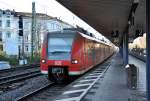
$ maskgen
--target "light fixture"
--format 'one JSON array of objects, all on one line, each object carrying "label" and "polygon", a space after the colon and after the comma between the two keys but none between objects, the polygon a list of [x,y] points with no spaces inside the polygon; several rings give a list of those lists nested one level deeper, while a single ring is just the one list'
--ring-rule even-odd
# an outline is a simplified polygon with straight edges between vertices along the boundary
[{"label": "light fixture", "polygon": [[41,60],[42,63],[46,63],[46,60],[44,59]]},{"label": "light fixture", "polygon": [[78,62],[78,60],[74,59],[73,61],[72,59],[72,64],[77,64]]}]

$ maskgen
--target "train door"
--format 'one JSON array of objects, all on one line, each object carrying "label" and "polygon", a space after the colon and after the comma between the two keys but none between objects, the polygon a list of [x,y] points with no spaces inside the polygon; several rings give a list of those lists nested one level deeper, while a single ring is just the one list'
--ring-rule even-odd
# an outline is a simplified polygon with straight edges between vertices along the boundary
[{"label": "train door", "polygon": [[103,60],[103,44],[101,44],[101,60]]},{"label": "train door", "polygon": [[102,46],[102,59],[104,59],[105,55],[104,47],[104,43]]},{"label": "train door", "polygon": [[99,52],[98,50],[99,58],[99,63],[101,60],[101,44],[99,44],[99,50],[98,48]]},{"label": "train door", "polygon": [[91,46],[92,44],[91,49],[92,55],[91,53],[92,59],[91,57],[92,61],[92,65],[93,63],[95,66],[96,60],[96,55],[95,46],[95,42],[93,41],[91,41]]},{"label": "train door", "polygon": [[83,58],[84,62],[83,60],[84,70],[88,67],[88,54],[87,50],[88,52],[87,47],[87,41],[88,40],[84,39],[83,52],[83,56],[84,60]]}]

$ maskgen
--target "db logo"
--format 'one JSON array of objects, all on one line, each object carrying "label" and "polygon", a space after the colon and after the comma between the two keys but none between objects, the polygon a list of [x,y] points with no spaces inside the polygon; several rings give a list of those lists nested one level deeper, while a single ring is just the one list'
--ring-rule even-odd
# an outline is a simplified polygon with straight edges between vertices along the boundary
[{"label": "db logo", "polygon": [[55,61],[55,63],[53,64],[58,65],[62,65],[62,62],[60,61]]}]

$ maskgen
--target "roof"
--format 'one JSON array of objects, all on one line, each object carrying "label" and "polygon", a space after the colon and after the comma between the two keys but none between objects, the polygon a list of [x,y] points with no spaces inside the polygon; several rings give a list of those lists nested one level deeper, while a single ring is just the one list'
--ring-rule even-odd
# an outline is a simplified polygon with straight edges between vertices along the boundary
[{"label": "roof", "polygon": [[[10,10],[8,9],[4,10],[0,9],[0,13],[10,15],[14,15],[16,17],[23,16],[24,17],[28,17],[26,18],[30,17],[31,18],[32,17],[32,13],[28,12],[17,12],[14,10]],[[46,20],[48,20],[52,19],[63,23],[72,27],[74,27],[72,25],[68,24],[68,23],[61,20],[56,17],[53,17],[49,15],[42,13],[36,13],[36,17],[44,19],[43,18]]]},{"label": "roof", "polygon": [[[48,20],[52,20],[52,19],[63,23],[72,27],[73,27],[73,26],[64,21],[61,20],[56,17],[53,17],[43,13],[36,13],[36,17],[40,18],[44,18],[46,20],[47,19]],[[26,12],[17,12],[16,11],[15,16],[17,16],[17,17],[21,15],[21,16],[26,17],[30,17],[31,18],[32,17],[32,13]]]},{"label": "roof", "polygon": [[[15,16],[17,16],[30,17],[32,17],[32,13],[26,12],[17,12],[16,11]],[[44,17],[48,19],[54,19],[54,17],[48,15],[43,13],[36,13],[37,18],[38,17],[42,17],[40,18]]]},{"label": "roof", "polygon": [[[129,23],[131,23],[132,17],[133,16],[135,16],[135,25],[133,29],[134,31],[139,25],[145,32],[145,22],[146,16],[145,18],[146,12],[145,8],[146,0],[57,0],[57,1],[75,14],[99,32],[103,34],[105,36],[109,38],[111,37],[111,32],[115,30],[118,30],[121,35],[128,30],[129,26]],[[134,15],[131,13],[135,13],[135,15]]]}]

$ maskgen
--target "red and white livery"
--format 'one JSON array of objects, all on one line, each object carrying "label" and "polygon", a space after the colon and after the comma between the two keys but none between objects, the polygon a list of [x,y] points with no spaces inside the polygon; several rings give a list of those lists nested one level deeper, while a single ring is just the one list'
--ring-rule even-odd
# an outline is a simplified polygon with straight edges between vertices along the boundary
[{"label": "red and white livery", "polygon": [[56,81],[59,80],[64,80],[64,78],[68,78],[70,76],[80,75],[84,73],[95,66],[96,65],[102,62],[109,57],[114,53],[114,47],[111,46],[85,33],[83,33],[78,30],[74,29],[75,30],[69,29],[65,30],[55,32],[47,33],[44,39],[41,56],[41,71],[43,74],[47,74],[50,80]]}]

